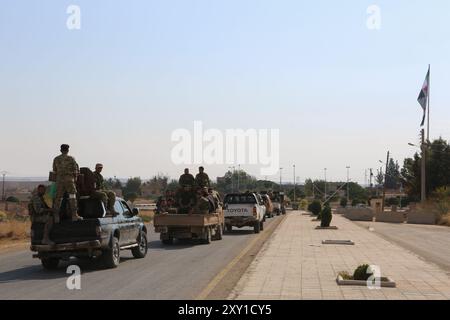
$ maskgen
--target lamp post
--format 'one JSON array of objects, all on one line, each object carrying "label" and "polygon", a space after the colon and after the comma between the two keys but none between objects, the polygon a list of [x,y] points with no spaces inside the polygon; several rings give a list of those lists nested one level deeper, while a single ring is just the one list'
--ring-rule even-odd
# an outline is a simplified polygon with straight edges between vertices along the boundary
[{"label": "lamp post", "polygon": [[[388,150],[387,155],[387,157],[385,165],[384,181],[383,186],[382,203],[382,212],[384,212],[385,203],[386,185],[386,178],[388,169],[389,157],[390,152]],[[379,160],[379,162],[383,164],[383,161]]]},{"label": "lamp post", "polygon": [[324,187],[324,200],[326,200],[327,190],[326,192],[327,188],[327,178],[326,176],[327,168],[324,168],[324,176],[325,180]]}]

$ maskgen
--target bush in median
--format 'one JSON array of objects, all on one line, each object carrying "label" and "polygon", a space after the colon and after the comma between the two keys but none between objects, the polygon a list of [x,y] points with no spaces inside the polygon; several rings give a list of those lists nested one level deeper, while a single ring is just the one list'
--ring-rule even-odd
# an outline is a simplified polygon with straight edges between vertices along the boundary
[{"label": "bush in median", "polygon": [[329,203],[326,203],[323,208],[321,212],[321,227],[329,227],[332,219],[332,212]]},{"label": "bush in median", "polygon": [[308,207],[308,211],[309,211],[314,215],[318,216],[322,209],[321,202],[319,200],[315,200],[311,202]]}]

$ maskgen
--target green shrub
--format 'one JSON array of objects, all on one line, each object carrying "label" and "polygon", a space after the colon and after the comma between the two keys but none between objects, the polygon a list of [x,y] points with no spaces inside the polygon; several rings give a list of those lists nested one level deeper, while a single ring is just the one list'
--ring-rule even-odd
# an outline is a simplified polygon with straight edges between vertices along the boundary
[{"label": "green shrub", "polygon": [[300,202],[300,209],[305,210],[307,209],[308,205],[308,201],[306,199],[302,199]]},{"label": "green shrub", "polygon": [[19,203],[19,199],[13,196],[10,196],[6,198],[6,201],[9,202]]},{"label": "green shrub", "polygon": [[397,205],[398,207],[399,203],[399,199],[397,198],[389,198],[387,199],[386,200],[386,205],[389,206]]},{"label": "green shrub", "polygon": [[322,209],[321,202],[319,200],[315,200],[311,202],[308,207],[308,212],[309,210],[312,214],[318,216]]},{"label": "green shrub", "polygon": [[326,203],[322,210],[320,215],[321,217],[321,227],[329,227],[332,219],[332,212],[330,207],[328,203]]},{"label": "green shrub", "polygon": [[341,198],[340,202],[340,206],[345,208],[346,207],[348,202],[347,203],[347,199],[348,198],[345,197]]},{"label": "green shrub", "polygon": [[356,280],[367,280],[371,275],[371,273],[367,273],[367,270],[369,266],[368,264],[362,264],[364,265],[359,265],[355,270],[353,275],[353,279]]}]

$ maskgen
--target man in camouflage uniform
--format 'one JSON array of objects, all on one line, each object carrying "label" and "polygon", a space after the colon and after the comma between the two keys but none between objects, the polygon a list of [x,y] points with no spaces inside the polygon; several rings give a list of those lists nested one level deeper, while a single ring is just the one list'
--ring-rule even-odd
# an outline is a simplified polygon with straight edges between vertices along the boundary
[{"label": "man in camouflage uniform", "polygon": [[94,198],[100,199],[103,203],[106,209],[108,214],[117,215],[117,213],[114,208],[116,197],[115,193],[111,191],[106,189],[103,176],[101,174],[103,167],[102,163],[97,163],[95,167],[93,174],[95,178],[95,191],[90,195]]},{"label": "man in camouflage uniform", "polygon": [[192,189],[192,188],[188,186],[184,186],[182,189],[178,190],[176,197],[176,202],[178,206],[178,213],[182,214],[186,214],[191,212],[196,203],[196,197],[195,193]]},{"label": "man in camouflage uniform", "polygon": [[216,209],[220,206],[221,206],[221,201],[219,193],[211,188],[208,188],[208,193],[212,198],[214,201],[214,202]]},{"label": "man in camouflage uniform", "polygon": [[63,143],[60,150],[62,154],[54,158],[53,165],[53,171],[56,176],[56,194],[54,204],[54,208],[57,213],[59,213],[63,196],[66,191],[69,196],[69,212],[73,221],[81,219],[77,214],[77,203],[76,194],[77,192],[75,182],[79,172],[79,168],[77,163],[73,157],[68,155],[69,149],[69,145]]},{"label": "man in camouflage uniform", "polygon": [[207,189],[202,189],[197,191],[197,202],[195,207],[194,208],[193,213],[198,214],[208,214],[211,210],[211,204],[209,199],[208,198],[208,194]]},{"label": "man in camouflage uniform", "polygon": [[193,175],[189,173],[189,169],[187,168],[184,170],[184,174],[180,176],[179,181],[179,186],[182,187],[187,186],[194,187],[195,183],[195,180]]},{"label": "man in camouflage uniform", "polygon": [[41,243],[48,245],[54,245],[54,242],[49,239],[49,234],[53,225],[55,217],[55,211],[48,206],[44,199],[44,195],[46,191],[46,187],[43,185],[39,185],[36,191],[33,195],[31,199],[28,207],[31,218],[32,223],[44,223],[43,237]]},{"label": "man in camouflage uniform", "polygon": [[202,167],[203,166],[199,167],[199,173],[196,175],[195,180],[197,187],[201,188],[210,186],[210,181],[208,175],[204,172],[204,168]]}]

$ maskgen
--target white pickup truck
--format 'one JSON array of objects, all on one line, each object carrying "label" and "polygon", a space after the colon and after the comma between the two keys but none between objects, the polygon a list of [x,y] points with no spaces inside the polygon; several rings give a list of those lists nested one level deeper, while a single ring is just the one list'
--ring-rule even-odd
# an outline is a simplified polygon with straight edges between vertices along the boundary
[{"label": "white pickup truck", "polygon": [[233,194],[226,194],[224,201],[224,212],[226,231],[230,232],[233,226],[240,228],[246,226],[250,226],[254,228],[254,232],[258,233],[262,230],[265,219],[266,208],[260,195],[256,193],[237,193]]}]

